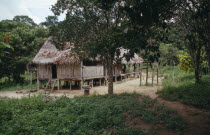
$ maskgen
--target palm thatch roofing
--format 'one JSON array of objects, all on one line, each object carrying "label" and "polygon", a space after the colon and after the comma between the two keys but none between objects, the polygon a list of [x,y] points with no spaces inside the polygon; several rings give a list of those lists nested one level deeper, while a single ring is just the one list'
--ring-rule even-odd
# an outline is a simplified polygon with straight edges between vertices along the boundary
[{"label": "palm thatch roofing", "polygon": [[36,55],[34,59],[33,58],[32,63],[37,64],[65,64],[76,63],[80,63],[80,60],[78,56],[76,55],[72,55],[75,53],[72,53],[71,49],[72,48],[60,51],[59,51],[52,42],[52,37],[49,37],[45,42],[44,44]]},{"label": "palm thatch roofing", "polygon": [[144,61],[143,58],[139,57],[136,53],[133,54],[135,55],[128,60],[125,58],[125,55],[129,54],[129,52],[130,50],[122,48],[120,48],[120,54],[119,59],[121,59],[121,64],[139,64],[143,62]]},{"label": "palm thatch roofing", "polygon": [[[78,64],[82,61],[78,58],[80,57],[72,51],[72,48],[70,43],[66,43],[65,45],[67,45],[69,49],[59,51],[56,47],[52,42],[52,37],[49,37],[45,42],[44,44],[36,55],[32,61],[32,63],[37,64]],[[129,53],[129,51],[128,49],[120,48],[120,56],[118,57],[121,61],[121,64],[133,64],[142,63],[143,61],[143,59],[136,54],[134,54],[134,57],[130,58],[129,62],[125,57],[125,55]],[[100,61],[101,60],[97,60],[97,56],[95,59],[96,61]]]}]

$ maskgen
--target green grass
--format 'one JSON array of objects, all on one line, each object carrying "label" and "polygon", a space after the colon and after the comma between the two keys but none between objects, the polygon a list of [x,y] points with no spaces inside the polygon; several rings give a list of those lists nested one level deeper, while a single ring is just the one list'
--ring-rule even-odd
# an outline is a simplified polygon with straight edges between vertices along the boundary
[{"label": "green grass", "polygon": [[167,69],[163,72],[167,73],[165,74],[165,78],[163,82],[163,90],[158,92],[162,98],[173,101],[180,101],[187,104],[192,105],[197,107],[202,108],[210,109],[210,75],[203,75],[202,80],[203,81],[199,84],[195,84],[194,73],[192,72],[187,72],[179,71],[178,67],[176,67],[174,71],[175,75],[173,78],[173,71]]},{"label": "green grass", "polygon": [[[0,79],[0,91],[7,91],[22,90],[29,90],[30,88],[30,74],[26,72],[26,73],[20,76],[23,78],[24,78],[24,83],[22,84],[16,84],[11,80],[9,81],[7,77],[4,77]],[[35,77],[36,79],[36,75],[34,73],[33,76],[33,80],[32,89],[36,89],[37,87],[36,82],[37,84]]]},{"label": "green grass", "polygon": [[[71,99],[64,97],[60,98],[55,101],[49,100],[50,98],[43,97],[41,96],[29,98],[15,99],[0,99],[0,134],[62,134],[85,135],[95,135],[99,134],[106,135],[150,135],[155,134],[156,130],[156,125],[164,126],[170,130],[174,132],[180,132],[185,129],[186,125],[184,119],[175,111],[162,105],[159,105],[156,100],[151,99],[148,97],[143,97],[137,94],[123,94],[119,95],[115,95],[111,96],[106,95],[102,96],[80,97],[75,98]],[[127,124],[134,120],[135,117],[141,119],[147,123],[152,125],[150,130],[144,132],[141,128]],[[143,98],[141,102],[139,102],[139,97]]]},{"label": "green grass", "polygon": [[[9,91],[24,90],[29,90],[30,88],[30,84],[28,83],[21,84],[7,83],[9,84],[5,84],[0,87],[0,91]],[[32,89],[36,89],[37,87],[36,83],[33,83],[32,88]]]}]

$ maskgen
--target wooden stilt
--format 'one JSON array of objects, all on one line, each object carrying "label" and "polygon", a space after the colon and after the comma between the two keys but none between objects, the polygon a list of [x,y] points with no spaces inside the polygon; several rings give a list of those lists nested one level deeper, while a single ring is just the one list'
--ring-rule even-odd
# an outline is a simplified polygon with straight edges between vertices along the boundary
[{"label": "wooden stilt", "polygon": [[38,73],[38,69],[37,71],[37,89],[38,91],[40,87],[39,86],[39,80]]},{"label": "wooden stilt", "polygon": [[154,77],[154,65],[152,63],[152,85],[153,87]]},{"label": "wooden stilt", "polygon": [[92,89],[94,85],[93,83],[94,81],[92,79]]},{"label": "wooden stilt", "polygon": [[80,89],[82,90],[83,83],[84,83],[82,79],[80,82]]},{"label": "wooden stilt", "polygon": [[99,79],[99,84],[101,87],[101,79]]},{"label": "wooden stilt", "polygon": [[30,71],[30,90],[32,90],[32,71]]},{"label": "wooden stilt", "polygon": [[40,90],[40,82],[38,78],[37,81],[37,90]]},{"label": "wooden stilt", "polygon": [[70,90],[72,90],[72,81],[70,81]]},{"label": "wooden stilt", "polygon": [[83,61],[81,61],[81,77],[80,88],[82,91],[82,87],[84,83],[83,76]]},{"label": "wooden stilt", "polygon": [[140,64],[140,86],[142,86],[142,64]]},{"label": "wooden stilt", "polygon": [[159,84],[159,80],[158,79],[159,79],[158,75],[159,77],[159,68],[157,67],[157,86]]},{"label": "wooden stilt", "polygon": [[58,80],[58,90],[60,90],[60,82],[58,78],[57,82]]},{"label": "wooden stilt", "polygon": [[147,61],[146,73],[146,86],[148,83],[148,63]]},{"label": "wooden stilt", "polygon": [[104,81],[104,86],[108,85],[107,84],[107,81],[105,76]]},{"label": "wooden stilt", "polygon": [[130,74],[131,73],[130,68],[130,63],[128,66],[128,73]]}]

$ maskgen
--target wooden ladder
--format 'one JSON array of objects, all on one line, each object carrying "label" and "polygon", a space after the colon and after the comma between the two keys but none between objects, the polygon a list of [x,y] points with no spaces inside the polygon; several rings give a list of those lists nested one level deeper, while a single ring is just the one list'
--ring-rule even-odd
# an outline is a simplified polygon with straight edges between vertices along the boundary
[{"label": "wooden ladder", "polygon": [[[49,79],[47,84],[45,88],[45,94],[50,94],[54,89],[55,85],[58,81],[58,79]],[[52,87],[50,87],[51,85],[52,83]]]}]

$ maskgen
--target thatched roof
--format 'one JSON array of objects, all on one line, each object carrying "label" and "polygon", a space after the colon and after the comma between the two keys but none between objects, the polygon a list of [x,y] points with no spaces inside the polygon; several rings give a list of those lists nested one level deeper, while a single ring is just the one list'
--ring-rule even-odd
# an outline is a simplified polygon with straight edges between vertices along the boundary
[{"label": "thatched roof", "polygon": [[122,48],[120,48],[120,54],[119,58],[121,59],[121,64],[139,64],[143,62],[144,61],[143,58],[139,57],[136,53],[134,53],[134,57],[130,58],[130,60],[128,61],[126,60],[125,55],[128,54],[130,50]]},{"label": "thatched roof", "polygon": [[[52,37],[49,37],[45,42],[44,44],[35,57],[32,61],[32,63],[37,64],[64,64],[77,63],[77,64],[81,62],[77,54],[73,53],[72,50],[72,49],[74,45],[73,43],[70,44],[69,42],[65,43],[67,49],[65,50],[59,51],[52,42]],[[129,51],[128,49],[120,48],[120,54],[119,59],[121,60],[121,64],[129,64],[142,63],[143,61],[143,59],[136,54],[135,53],[133,58],[131,58],[128,62],[124,56],[129,53]],[[100,61],[99,57],[96,57],[95,59],[96,61]]]},{"label": "thatched roof", "polygon": [[49,37],[45,42],[44,44],[35,57],[32,61],[33,63],[38,64],[63,64],[76,63],[80,63],[79,57],[78,56],[73,54],[72,52],[71,54],[71,49],[64,50],[60,51],[58,51],[54,44],[52,42],[52,37]]}]

